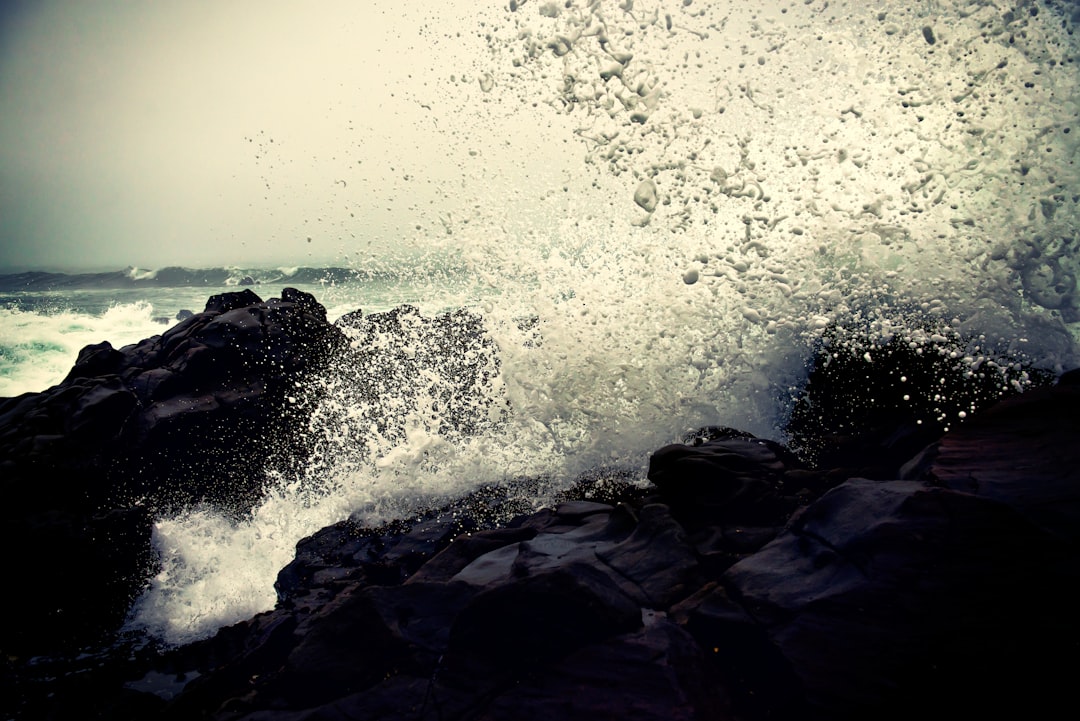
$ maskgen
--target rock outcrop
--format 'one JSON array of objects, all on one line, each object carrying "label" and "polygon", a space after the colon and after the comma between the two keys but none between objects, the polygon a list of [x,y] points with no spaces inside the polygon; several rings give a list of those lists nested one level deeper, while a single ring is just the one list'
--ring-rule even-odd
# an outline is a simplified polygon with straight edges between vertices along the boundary
[{"label": "rock outcrop", "polygon": [[0,644],[6,652],[77,646],[116,626],[153,562],[148,544],[153,515],[202,501],[243,513],[260,497],[268,463],[286,463],[302,454],[303,435],[297,432],[307,409],[297,402],[297,383],[323,367],[344,338],[326,319],[325,309],[309,294],[287,288],[280,297],[264,302],[250,290],[212,296],[203,312],[190,316],[160,335],[118,350],[106,342],[84,348],[64,382],[41,393],[31,393],[0,401],[0,464],[5,500],[2,521],[4,547],[12,551],[7,573],[19,589],[5,618]]},{"label": "rock outcrop", "polygon": [[[30,718],[153,718],[287,721],[306,719],[485,719],[785,719],[908,718],[917,715],[1049,715],[1071,700],[1072,658],[1080,646],[1080,624],[1068,593],[1080,578],[1079,382],[1070,372],[1056,386],[1034,389],[986,409],[903,462],[881,415],[868,433],[821,440],[833,464],[810,468],[782,445],[727,428],[709,428],[652,454],[647,485],[601,474],[582,480],[551,508],[534,511],[518,503],[514,485],[479,489],[474,495],[377,529],[348,518],[299,542],[295,559],[277,576],[278,607],[179,650],[113,649],[90,665],[34,676],[32,663],[19,666],[15,714]],[[168,478],[169,464],[154,465],[155,423],[199,412],[212,419],[212,403],[185,412],[170,399],[225,395],[243,424],[245,390],[256,381],[217,372],[212,350],[233,354],[239,337],[270,360],[239,363],[245,369],[309,368],[314,348],[330,348],[358,370],[355,396],[370,405],[377,384],[405,382],[398,370],[424,358],[396,355],[394,340],[415,325],[447,345],[456,363],[426,373],[432,392],[448,408],[446,433],[471,433],[468,390],[488,382],[497,359],[470,315],[422,319],[412,310],[345,320],[339,333],[320,322],[265,325],[276,309],[290,318],[320,317],[305,298],[233,306],[229,299],[188,320],[186,340],[156,339],[119,351],[89,348],[67,381],[35,401],[12,399],[0,411],[36,433],[3,432],[5,463],[25,484],[34,472],[56,484],[74,463],[91,475],[108,447],[125,447],[124,462]],[[142,506],[48,505],[47,490],[22,491],[36,503],[36,517],[7,519],[37,543],[26,556],[41,564],[41,549],[89,563],[88,553],[129,553],[149,522]],[[154,491],[111,467],[124,492]],[[118,543],[102,544],[86,531],[89,518]],[[17,612],[39,624],[50,616],[26,607]],[[61,457],[41,452],[51,443],[69,444]],[[870,468],[873,479],[853,474],[851,468]],[[164,368],[142,359],[168,357]],[[242,467],[248,456],[224,454]],[[184,498],[203,498],[195,485]],[[143,419],[157,401],[164,408]]]},{"label": "rock outcrop", "polygon": [[342,524],[300,544],[297,563],[281,573],[279,609],[227,630],[177,662],[203,674],[162,710],[180,718],[261,719],[542,719],[642,718],[647,719],[906,718],[931,708],[943,713],[1047,712],[1068,696],[1070,667],[1060,661],[1080,645],[1080,625],[1066,593],[1080,573],[1076,542],[1080,480],[1072,450],[1080,425],[1075,409],[1080,389],[1067,383],[1018,397],[945,436],[899,479],[830,481],[829,472],[807,470],[780,445],[717,428],[696,446],[674,445],[654,453],[650,476],[656,487],[619,503],[574,499],[495,529],[456,533],[461,515],[449,513],[376,537]]}]

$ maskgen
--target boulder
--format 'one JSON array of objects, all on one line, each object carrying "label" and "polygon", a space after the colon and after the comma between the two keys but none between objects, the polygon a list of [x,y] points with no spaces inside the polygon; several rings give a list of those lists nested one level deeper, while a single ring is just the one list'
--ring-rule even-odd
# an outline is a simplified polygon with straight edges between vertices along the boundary
[{"label": "boulder", "polygon": [[[277,608],[185,648],[117,654],[100,667],[42,674],[43,690],[57,678],[78,678],[26,716],[71,716],[80,692],[99,715],[277,721],[305,719],[744,719],[909,718],[919,715],[1049,715],[1071,701],[1071,656],[1080,646],[1080,629],[1068,592],[1080,579],[1076,375],[1066,375],[1063,383],[1006,400],[950,431],[913,458],[898,455],[915,440],[903,416],[857,414],[806,446],[817,449],[812,469],[782,445],[726,428],[705,429],[652,455],[648,485],[604,482],[600,472],[539,512],[529,505],[542,481],[518,478],[375,529],[352,517],[299,542],[295,559],[279,575]],[[96,503],[62,507],[41,503],[9,523],[36,544],[19,546],[33,562],[15,568],[37,587],[62,590],[34,573],[44,548],[87,565],[85,605],[95,593],[122,594],[94,577],[101,567],[132,568],[143,561],[126,555],[147,532],[152,516],[143,504],[100,504],[120,491],[155,499],[154,486],[140,486],[131,469],[166,479],[170,471],[146,456],[186,450],[201,427],[216,439],[261,428],[259,404],[281,390],[278,380],[327,368],[342,374],[358,407],[379,408],[380,393],[421,393],[441,404],[438,433],[469,434],[500,421],[501,408],[484,402],[498,359],[474,317],[462,312],[427,320],[410,308],[365,317],[355,312],[300,354],[307,316],[319,317],[315,300],[285,292],[281,299],[253,305],[231,295],[159,337],[118,351],[104,345],[87,349],[69,380],[46,394],[0,402],[4,470],[50,478],[77,467],[83,478],[105,479],[107,491],[86,489]],[[220,446],[212,462],[266,467],[256,435],[255,445]],[[50,617],[20,610],[18,618],[64,626],[68,604]],[[168,677],[168,695],[156,700],[138,689],[156,688]],[[197,483],[183,490],[186,499],[210,499]],[[401,433],[400,420],[383,419],[385,433]],[[328,348],[337,354],[329,362],[311,349]],[[408,386],[409,375],[423,375],[425,387]]]},{"label": "boulder", "polygon": [[[253,667],[244,667],[229,678],[249,680],[202,696],[224,672],[210,672],[178,697],[174,708],[212,709],[211,718],[277,719],[534,718],[907,718],[924,711],[990,714],[1004,710],[1045,712],[1068,699],[1069,666],[1057,660],[1080,644],[1080,636],[1067,593],[1080,575],[1069,513],[1080,491],[1071,455],[1051,453],[1041,445],[1048,438],[1064,445],[1074,432],[1071,388],[1028,393],[946,436],[911,467],[920,477],[894,480],[849,479],[817,492],[825,475],[802,468],[785,449],[743,434],[714,432],[654,455],[652,493],[612,504],[577,498],[489,530],[473,530],[450,541],[438,523],[381,536],[331,534],[301,543],[298,558],[316,559],[320,571],[295,576],[289,594],[273,615],[291,618],[294,630],[265,679],[251,682]],[[364,571],[334,586],[332,565],[354,568],[394,557],[383,576]],[[411,538],[440,538],[420,555],[410,556]],[[1005,450],[978,455],[970,449],[1001,442]],[[1018,470],[1011,482],[1002,471],[1007,456]],[[303,594],[304,584],[319,586],[319,594]]]},{"label": "boulder", "polygon": [[343,338],[327,321],[323,307],[308,294],[286,288],[281,297],[264,302],[249,290],[212,296],[203,311],[142,342],[116,350],[107,342],[84,347],[68,376],[54,388],[0,401],[0,450],[5,498],[1,537],[7,548],[20,548],[10,569],[22,588],[0,631],[0,645],[7,651],[72,647],[96,639],[117,625],[152,567],[148,536],[154,515],[203,501],[242,515],[260,499],[269,465],[294,463],[305,452],[304,404],[290,402],[298,383],[324,366]]}]

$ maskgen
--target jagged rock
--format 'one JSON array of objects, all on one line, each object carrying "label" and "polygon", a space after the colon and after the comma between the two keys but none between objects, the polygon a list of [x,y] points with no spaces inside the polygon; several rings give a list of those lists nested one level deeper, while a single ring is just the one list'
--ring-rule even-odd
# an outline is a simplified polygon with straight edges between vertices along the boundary
[{"label": "jagged rock", "polygon": [[742,718],[759,719],[782,719],[799,717],[804,707],[802,686],[789,661],[769,637],[765,628],[746,609],[730,598],[724,586],[714,580],[706,584],[695,594],[672,608],[670,617],[695,639],[705,654],[709,665],[723,682],[729,704]]},{"label": "jagged rock", "polygon": [[[884,334],[869,321],[851,328],[827,327],[814,354],[808,379],[795,401],[787,428],[792,448],[807,462],[825,468],[843,469],[842,477],[862,477],[887,480],[898,478],[899,468],[949,429],[957,428],[961,412],[971,415],[1023,390],[1053,383],[1053,374],[1033,368],[1026,357],[1014,355],[1010,348],[990,349],[985,339],[967,338],[949,324],[928,315],[913,315],[906,321],[915,331],[910,334]],[[972,356],[984,358],[973,366]]]},{"label": "jagged rock", "polygon": [[617,586],[606,573],[582,562],[572,561],[552,569],[529,574],[494,585],[477,595],[454,620],[449,637],[449,652],[455,656],[466,656],[503,669],[523,669],[562,656],[576,648],[632,630],[641,625],[640,607]]},{"label": "jagged rock", "polygon": [[1024,395],[1003,401],[942,438],[904,469],[910,477],[922,477],[943,486],[1007,504],[1049,532],[1071,542],[1080,541],[1080,495],[1077,490],[1080,467],[1080,387],[1066,378],[1057,386],[1034,390]]},{"label": "jagged rock", "polygon": [[936,697],[951,710],[1029,701],[1027,691],[1002,693],[1020,680],[1040,687],[1059,674],[1050,660],[1058,643],[1078,644],[1077,624],[1055,589],[1072,586],[1079,570],[1073,552],[1010,506],[914,481],[874,481],[855,479],[840,486],[806,509],[782,537],[730,568],[720,582],[765,631],[798,676],[810,718],[832,718],[883,709],[912,712]]},{"label": "jagged rock", "polygon": [[[382,528],[367,528],[355,517],[301,540],[295,560],[278,576],[278,607],[189,647],[117,660],[64,688],[101,694],[101,714],[225,720],[376,719],[723,719],[909,718],[926,713],[994,716],[1013,711],[1046,716],[1071,700],[1071,656],[1080,646],[1080,631],[1068,592],[1080,579],[1077,383],[1021,395],[956,428],[905,466],[904,478],[849,478],[843,468],[899,469],[895,444],[884,461],[875,457],[890,436],[878,415],[869,433],[822,440],[838,466],[807,469],[784,446],[729,429],[712,428],[653,454],[649,489],[626,487],[598,498],[582,492],[539,512],[527,507],[509,482]],[[290,356],[295,319],[318,314],[313,299],[286,294],[254,308],[228,296],[157,339],[116,351],[106,346],[87,349],[70,379],[45,397],[0,402],[0,419],[18,419],[19,427],[0,423],[4,470],[55,473],[78,462],[87,479],[114,440],[133,438],[152,450],[160,429],[247,405],[268,392],[282,366],[294,373],[312,370],[311,356]],[[405,307],[389,314],[347,316],[348,357],[365,370],[354,378],[356,398],[370,403],[379,387],[405,383],[399,369],[425,369],[433,385],[425,391],[445,404],[446,433],[471,433],[500,415],[467,395],[491,380],[497,365],[472,316],[457,314],[430,321]],[[56,523],[41,504],[22,530],[69,533],[54,549],[84,544],[88,517],[101,538],[143,537],[150,518],[138,506],[84,508]],[[137,664],[143,682],[168,673],[177,680],[167,703],[122,690],[117,680],[124,663]],[[458,360],[448,365],[405,351],[412,331],[428,332]],[[131,566],[136,560],[104,558],[105,546],[90,543],[80,562]],[[72,437],[84,438],[84,456],[58,461],[52,449],[74,449]],[[216,358],[247,359],[223,372]]]},{"label": "jagged rock", "polygon": [[369,529],[350,519],[332,525],[299,542],[295,559],[279,573],[275,586],[280,599],[289,600],[327,586],[361,583],[368,584],[397,585],[409,578],[428,560],[462,533],[476,527],[472,519],[453,513],[439,513],[418,523],[409,525],[397,523],[381,529]]},{"label": "jagged rock", "polygon": [[668,507],[660,504],[651,504],[643,507],[638,516],[638,522],[630,536],[623,541],[605,549],[596,549],[597,558],[621,576],[634,584],[639,592],[634,594],[644,608],[669,608],[673,603],[694,591],[701,583],[699,561],[695,550],[688,541],[686,531],[670,514]]},{"label": "jagged rock", "polygon": [[263,302],[250,290],[211,297],[204,312],[191,316],[159,335],[118,350],[106,342],[85,347],[65,380],[53,388],[0,401],[0,442],[6,510],[0,518],[5,548],[19,548],[10,569],[22,588],[0,632],[0,643],[7,652],[25,648],[39,651],[88,642],[118,624],[150,568],[149,526],[154,514],[196,502],[207,502],[242,513],[260,498],[268,463],[285,462],[303,454],[305,437],[289,429],[301,427],[305,406],[288,402],[304,375],[320,368],[343,338],[327,321],[323,307],[308,294],[286,288],[281,298]]},{"label": "jagged rock", "polygon": [[491,702],[479,718],[489,721],[503,720],[588,719],[622,718],[639,720],[671,721],[725,718],[727,709],[722,690],[712,685],[706,674],[703,651],[689,634],[663,617],[650,616],[647,624],[639,630],[580,648],[534,675],[508,688]]},{"label": "jagged rock", "polygon": [[[1035,512],[1061,502],[1067,509],[1080,493],[1071,456],[1045,452],[1032,465],[1034,479],[1048,479],[1033,505],[1000,475],[979,494],[943,487],[963,464],[979,462],[963,450],[1013,433],[1012,459],[1038,449],[1046,433],[1064,444],[1076,421],[1050,413],[1039,393],[1031,393],[946,437],[920,466],[925,480],[846,480],[817,498],[810,488],[823,478],[801,468],[784,449],[737,433],[659,451],[652,467],[658,483],[651,497],[618,505],[577,500],[448,543],[402,582],[364,587],[370,576],[312,610],[298,594],[293,612],[286,602],[275,614],[297,613],[297,629],[268,680],[201,699],[214,718],[276,719],[623,718],[725,719],[907,717],[930,706],[953,713],[1024,707],[1045,709],[1068,693],[1067,672],[1055,652],[1080,644],[1067,595],[1080,573],[1069,517]],[[328,544],[317,555],[326,561],[339,552],[346,566],[372,544],[357,540],[357,546]],[[1074,398],[1059,387],[1050,394],[1064,413]],[[991,452],[981,460],[997,469],[1006,456]],[[376,545],[391,550],[396,542],[391,535]],[[195,685],[178,700],[197,698]]]},{"label": "jagged rock", "polygon": [[802,466],[790,453],[774,442],[750,437],[736,437],[726,434],[696,445],[673,444],[659,449],[650,458],[648,477],[658,488],[677,516],[693,526],[701,523],[714,524],[728,518],[765,525],[782,525],[798,504],[796,499],[786,494],[783,485],[785,472]]}]

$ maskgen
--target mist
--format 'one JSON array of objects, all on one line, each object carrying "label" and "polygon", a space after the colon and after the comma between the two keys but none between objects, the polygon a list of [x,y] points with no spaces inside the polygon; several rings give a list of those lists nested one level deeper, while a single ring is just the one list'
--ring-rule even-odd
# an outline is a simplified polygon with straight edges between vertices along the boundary
[{"label": "mist", "polygon": [[[530,184],[556,183],[570,172],[569,149],[560,157],[547,127],[523,118],[520,107],[481,95],[484,23],[476,2],[362,4],[337,0],[311,6],[281,1],[180,3],[50,0],[12,5],[3,13],[0,52],[0,270],[102,270],[126,267],[363,263],[447,235],[475,204],[529,193]],[[545,147],[544,172],[532,170],[523,159],[536,147]]]}]

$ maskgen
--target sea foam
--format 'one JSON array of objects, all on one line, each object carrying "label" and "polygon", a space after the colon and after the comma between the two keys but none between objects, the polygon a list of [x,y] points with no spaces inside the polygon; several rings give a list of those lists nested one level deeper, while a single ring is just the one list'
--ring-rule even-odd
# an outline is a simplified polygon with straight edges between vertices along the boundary
[{"label": "sea foam", "polygon": [[31,311],[0,307],[0,397],[10,397],[29,392],[38,392],[58,383],[67,375],[83,346],[108,340],[118,348],[162,332],[164,326],[155,319],[153,307],[145,302],[114,305],[100,314],[63,310]]}]

